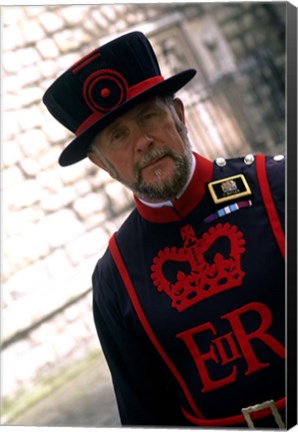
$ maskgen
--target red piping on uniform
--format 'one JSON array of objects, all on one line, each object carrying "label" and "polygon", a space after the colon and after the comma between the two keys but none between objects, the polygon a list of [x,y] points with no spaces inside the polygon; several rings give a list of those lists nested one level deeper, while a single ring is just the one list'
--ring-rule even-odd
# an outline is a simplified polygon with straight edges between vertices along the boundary
[{"label": "red piping on uniform", "polygon": [[182,377],[162,347],[154,333],[146,317],[135,291],[133,284],[119,250],[116,239],[114,234],[111,238],[109,242],[109,248],[119,272],[128,291],[128,293],[132,302],[136,312],[148,336],[155,347],[171,371],[174,375],[181,387],[191,407],[194,412],[199,418],[203,418],[194,401]]},{"label": "red piping on uniform", "polygon": [[258,179],[263,200],[264,204],[271,226],[274,235],[277,242],[282,255],[285,259],[285,237],[276,209],[271,193],[267,175],[266,170],[266,155],[257,155],[256,160],[256,167]]},{"label": "red piping on uniform", "polygon": [[[239,425],[246,422],[243,414],[241,414],[234,416],[215,419],[208,420],[206,419],[200,419],[193,416],[189,414],[182,408],[184,416],[192,423],[204,427],[214,426],[221,427],[226,426]],[[259,411],[251,412],[250,415],[253,420],[258,420],[268,416],[272,415],[271,408],[266,408]],[[286,403],[286,398],[283,398],[278,401],[275,404],[278,410],[285,408]]]}]

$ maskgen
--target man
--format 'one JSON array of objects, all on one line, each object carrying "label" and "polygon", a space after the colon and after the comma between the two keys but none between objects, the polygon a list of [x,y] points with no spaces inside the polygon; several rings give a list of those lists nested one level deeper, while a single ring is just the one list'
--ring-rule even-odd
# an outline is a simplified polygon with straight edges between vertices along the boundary
[{"label": "man", "polygon": [[149,42],[143,34],[135,32],[123,36],[95,50],[80,60],[54,82],[43,98],[50,112],[66,127],[75,133],[76,137],[62,152],[59,161],[63,167],[87,158],[133,191],[136,207],[117,233],[111,238],[106,253],[99,261],[93,274],[94,318],[98,334],[111,372],[122,425],[229,427],[257,427],[282,428],[285,420],[285,322],[284,209],[284,158],[259,155],[227,160],[220,158],[213,163],[192,151],[188,139],[183,103],[173,95],[195,75],[191,68],[165,80],[161,75],[157,60]]}]

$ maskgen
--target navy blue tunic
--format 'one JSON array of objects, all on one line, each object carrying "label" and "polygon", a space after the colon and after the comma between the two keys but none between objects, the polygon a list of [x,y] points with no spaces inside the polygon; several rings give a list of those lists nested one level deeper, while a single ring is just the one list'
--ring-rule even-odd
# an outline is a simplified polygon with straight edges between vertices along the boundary
[{"label": "navy blue tunic", "polygon": [[[112,239],[106,253],[99,261],[93,274],[94,316],[98,335],[111,372],[121,420],[123,425],[214,426],[246,426],[241,409],[273,399],[280,409],[285,405],[285,275],[284,248],[284,159],[257,155],[253,163],[245,164],[243,158],[227,159],[225,166],[218,166],[195,154],[196,166],[194,175],[186,191],[171,207],[150,208],[135,198],[136,207]],[[263,417],[270,415],[270,410],[262,410],[256,416]]]}]

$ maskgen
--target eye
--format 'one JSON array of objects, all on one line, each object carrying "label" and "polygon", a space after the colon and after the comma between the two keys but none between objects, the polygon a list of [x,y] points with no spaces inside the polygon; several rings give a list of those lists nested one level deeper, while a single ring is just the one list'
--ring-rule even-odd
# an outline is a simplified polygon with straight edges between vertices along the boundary
[{"label": "eye", "polygon": [[114,130],[111,136],[111,142],[117,143],[118,142],[122,142],[120,141],[124,140],[127,135],[127,130],[124,128],[119,128]]},{"label": "eye", "polygon": [[151,119],[155,114],[152,110],[151,112],[146,112],[143,116],[143,117],[146,121],[146,119]]},{"label": "eye", "polygon": [[123,137],[123,132],[121,131],[118,131],[114,132],[112,136],[112,140],[117,140],[121,139],[122,135]]},{"label": "eye", "polygon": [[158,112],[155,110],[148,110],[142,114],[142,116],[140,120],[142,125],[146,126],[147,125],[154,125],[158,118]]},{"label": "eye", "polygon": [[157,114],[158,114],[156,110],[152,110],[150,111],[149,111],[144,114],[144,118],[150,120],[156,118]]}]

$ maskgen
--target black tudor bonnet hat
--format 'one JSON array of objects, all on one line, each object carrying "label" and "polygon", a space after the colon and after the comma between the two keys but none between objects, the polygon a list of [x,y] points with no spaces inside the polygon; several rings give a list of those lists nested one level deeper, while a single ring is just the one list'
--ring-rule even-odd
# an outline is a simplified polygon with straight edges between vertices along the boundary
[{"label": "black tudor bonnet hat", "polygon": [[157,59],[150,43],[143,33],[133,32],[122,36],[94,50],[82,58],[55,80],[43,96],[43,101],[49,111],[59,122],[76,135],[70,144],[61,153],[59,160],[60,166],[67,166],[75,163],[85,158],[90,144],[97,134],[119,116],[140,102],[154,95],[173,94],[193,78],[196,72],[193,68],[179,73],[167,79],[162,78]]}]

